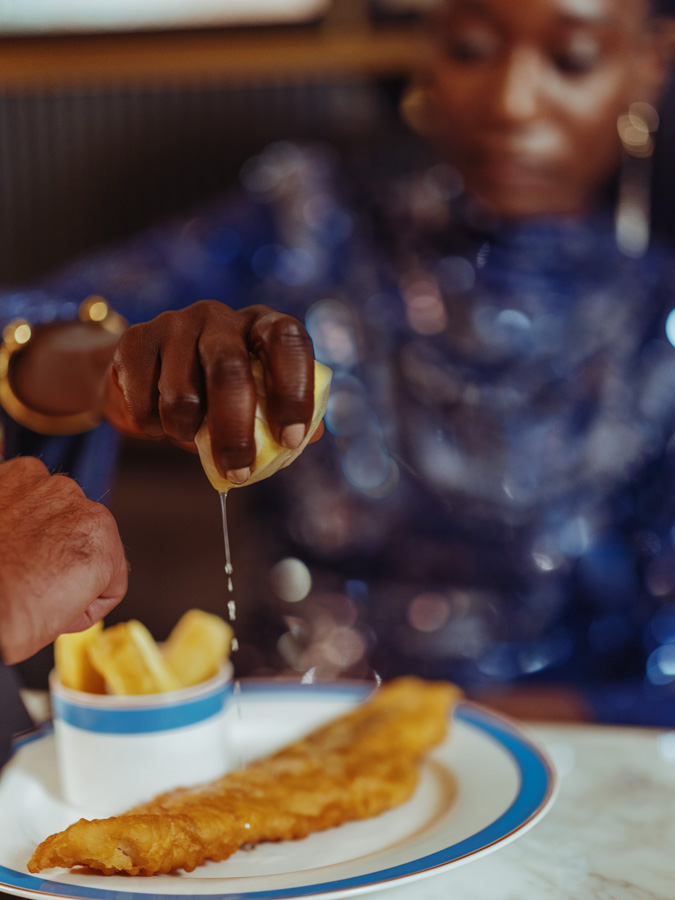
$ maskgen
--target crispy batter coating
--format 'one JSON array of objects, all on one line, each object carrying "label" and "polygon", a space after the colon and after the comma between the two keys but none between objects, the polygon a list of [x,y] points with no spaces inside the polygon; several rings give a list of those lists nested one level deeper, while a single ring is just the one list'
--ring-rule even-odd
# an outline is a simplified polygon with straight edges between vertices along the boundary
[{"label": "crispy batter coating", "polygon": [[368,701],[273,754],[204,786],[173,790],[118,817],[94,820],[81,819],[64,831],[46,838],[37,848],[27,867],[33,873],[49,867],[87,866],[107,874],[152,875],[182,869],[190,871],[207,860],[224,860],[244,844],[295,839],[348,821],[375,816],[408,800],[417,785],[420,758],[445,737],[450,712],[461,692],[451,684],[411,678],[400,678],[380,687]]}]

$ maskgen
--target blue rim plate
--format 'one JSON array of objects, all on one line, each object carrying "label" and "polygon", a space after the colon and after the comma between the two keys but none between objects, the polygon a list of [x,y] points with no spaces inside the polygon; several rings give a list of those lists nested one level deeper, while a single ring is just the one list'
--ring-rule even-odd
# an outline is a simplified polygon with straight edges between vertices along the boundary
[{"label": "blue rim plate", "polygon": [[[18,741],[14,756],[0,776],[0,890],[23,897],[78,898],[82,900],[193,900],[197,897],[221,900],[280,900],[347,897],[404,883],[471,861],[519,837],[546,813],[555,797],[556,781],[551,763],[535,742],[514,723],[478,706],[463,702],[456,710],[448,738],[426,762],[417,794],[408,803],[373,820],[351,823],[295,841],[258,846],[254,852],[241,851],[222,863],[208,863],[192,873],[139,879],[51,869],[45,877],[30,875],[24,867],[38,841],[83,814],[65,806],[59,798],[51,727],[47,725]],[[266,680],[242,682],[233,719],[234,745],[242,760],[271,750],[362,700],[371,686],[346,682],[309,685]]]}]

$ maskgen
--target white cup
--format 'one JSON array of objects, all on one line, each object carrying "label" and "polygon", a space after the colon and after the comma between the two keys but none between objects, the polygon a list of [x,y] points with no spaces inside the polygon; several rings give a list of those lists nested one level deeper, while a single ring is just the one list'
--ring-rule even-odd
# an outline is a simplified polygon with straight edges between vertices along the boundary
[{"label": "white cup", "polygon": [[58,766],[63,797],[67,803],[93,816],[116,815],[163,792],[179,786],[189,786],[219,778],[232,764],[229,735],[233,668],[228,662],[213,678],[192,687],[158,694],[131,696],[98,695],[73,690],[62,685],[55,670],[51,672],[49,682]]}]

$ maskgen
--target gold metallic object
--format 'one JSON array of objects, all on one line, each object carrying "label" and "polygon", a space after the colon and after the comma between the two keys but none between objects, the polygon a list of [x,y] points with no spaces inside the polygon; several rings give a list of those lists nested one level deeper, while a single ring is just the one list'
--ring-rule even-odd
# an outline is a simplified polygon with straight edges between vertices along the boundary
[{"label": "gold metallic object", "polygon": [[430,88],[426,85],[414,80],[405,89],[399,104],[399,112],[405,124],[416,133],[426,137],[433,137],[436,130],[436,116]]},{"label": "gold metallic object", "polygon": [[659,115],[655,108],[646,102],[637,102],[630,105],[628,112],[619,116],[617,123],[618,132],[625,152],[631,156],[639,158],[648,158],[653,154],[654,144],[652,136],[659,128]]},{"label": "gold metallic object", "polygon": [[[13,391],[9,376],[12,357],[29,343],[32,337],[31,325],[23,319],[16,319],[3,329],[0,347],[0,404],[10,417],[18,424],[40,434],[51,435],[68,435],[86,432],[100,424],[101,416],[91,411],[65,415],[51,415],[35,411],[20,400]],[[112,309],[102,297],[95,295],[86,299],[79,307],[78,314],[79,321],[95,323],[101,326],[111,333],[121,335],[127,326],[126,320]]]},{"label": "gold metallic object", "polygon": [[121,335],[127,326],[126,320],[112,309],[104,298],[99,295],[91,295],[82,302],[78,310],[78,318],[83,322],[94,322],[100,324],[104,328],[111,333]]},{"label": "gold metallic object", "polygon": [[651,190],[651,159],[654,149],[654,136],[659,126],[659,116],[657,110],[647,102],[636,102],[631,104],[627,112],[618,117],[617,128],[624,152],[619,185],[617,205],[615,216],[615,229],[617,244],[625,254],[637,258],[645,253],[650,240]]}]

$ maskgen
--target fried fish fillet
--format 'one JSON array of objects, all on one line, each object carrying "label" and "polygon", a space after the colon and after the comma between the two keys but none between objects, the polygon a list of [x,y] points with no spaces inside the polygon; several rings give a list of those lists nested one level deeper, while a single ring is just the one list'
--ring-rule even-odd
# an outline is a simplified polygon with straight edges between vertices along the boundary
[{"label": "fried fish fillet", "polygon": [[417,785],[420,762],[425,753],[444,739],[451,710],[461,694],[454,685],[408,677],[394,680],[378,688],[368,701],[282,749],[204,786],[176,789],[116,817],[93,820],[80,819],[64,831],[46,838],[37,848],[27,867],[33,873],[52,867],[87,866],[107,874],[153,875],[181,869],[190,871],[207,860],[224,860],[245,844],[294,839],[349,821],[375,816],[408,800]]}]

